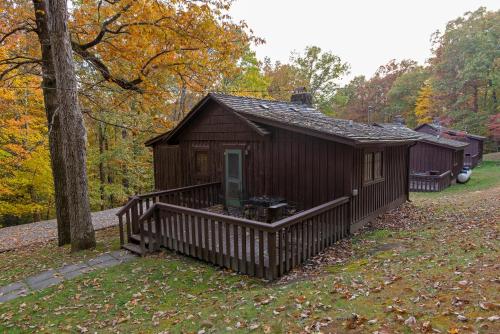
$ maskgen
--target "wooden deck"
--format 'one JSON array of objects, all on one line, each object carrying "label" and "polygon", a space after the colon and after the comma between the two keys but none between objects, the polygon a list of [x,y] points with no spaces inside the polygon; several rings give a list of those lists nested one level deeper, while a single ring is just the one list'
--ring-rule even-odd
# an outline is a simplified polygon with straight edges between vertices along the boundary
[{"label": "wooden deck", "polygon": [[[350,214],[349,200],[346,196],[269,224],[215,213],[200,209],[206,206],[214,205],[219,196],[200,197],[199,193],[213,194],[220,184],[208,184],[199,186],[184,188],[158,193],[149,206],[143,202],[146,197],[135,199],[134,204],[127,206],[119,213],[122,245],[125,241],[125,229],[127,230],[128,242],[137,243],[136,249],[142,254],[159,250],[162,247],[226,268],[232,269],[238,272],[271,280],[276,279],[348,234],[349,230]],[[137,226],[133,227],[134,210],[139,212],[142,205],[150,208],[137,219]],[[177,204],[160,201],[160,196],[164,200],[168,198]],[[172,195],[183,192],[182,196]],[[188,203],[192,206],[178,205]]]},{"label": "wooden deck", "polygon": [[439,175],[415,174],[410,174],[409,187],[410,191],[415,192],[438,192],[450,186],[452,181],[451,172],[452,171],[448,171]]}]

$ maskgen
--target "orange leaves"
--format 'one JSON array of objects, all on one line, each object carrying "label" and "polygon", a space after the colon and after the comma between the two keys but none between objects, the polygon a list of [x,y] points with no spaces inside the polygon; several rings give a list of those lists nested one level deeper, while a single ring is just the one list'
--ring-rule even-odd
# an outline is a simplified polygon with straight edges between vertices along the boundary
[{"label": "orange leaves", "polygon": [[219,79],[220,75],[232,69],[243,52],[245,46],[254,39],[245,33],[243,24],[234,24],[222,10],[229,7],[228,1],[216,1],[213,6],[199,5],[190,1],[160,2],[149,0],[142,0],[131,2],[99,5],[92,1],[84,1],[75,9],[73,22],[71,24],[75,39],[81,45],[95,41],[98,42],[88,50],[103,60],[114,75],[129,80],[136,78],[148,81],[152,89],[159,89],[158,84],[168,78],[180,79],[194,90],[202,90]]}]

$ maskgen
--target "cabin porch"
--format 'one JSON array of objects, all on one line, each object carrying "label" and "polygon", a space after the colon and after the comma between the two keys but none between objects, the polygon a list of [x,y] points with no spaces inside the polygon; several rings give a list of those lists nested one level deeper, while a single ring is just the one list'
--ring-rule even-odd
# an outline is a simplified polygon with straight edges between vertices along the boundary
[{"label": "cabin porch", "polygon": [[409,190],[413,192],[438,192],[443,190],[451,185],[452,181],[451,171],[447,171],[440,174],[430,172],[422,173],[410,173],[409,180]]},{"label": "cabin porch", "polygon": [[142,255],[165,248],[224,268],[228,268],[241,273],[273,280],[283,275],[334,243],[348,235],[350,230],[350,203],[348,197],[342,197],[273,221],[264,222],[216,212],[210,208],[221,205],[223,199],[221,182],[214,182],[205,184],[186,187],[134,196],[117,214],[119,219],[120,241],[122,247]]}]

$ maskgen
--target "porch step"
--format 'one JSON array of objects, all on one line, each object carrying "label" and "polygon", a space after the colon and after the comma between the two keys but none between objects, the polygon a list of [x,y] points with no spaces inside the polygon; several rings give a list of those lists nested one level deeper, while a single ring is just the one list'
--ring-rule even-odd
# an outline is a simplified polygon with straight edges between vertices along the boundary
[{"label": "porch step", "polygon": [[145,255],[144,254],[141,249],[140,245],[132,243],[127,243],[123,245],[122,244],[122,249],[123,248],[130,251],[131,252],[137,254],[141,256]]},{"label": "porch step", "polygon": [[[130,238],[130,241],[135,244],[140,244],[140,235],[138,234],[132,234]],[[146,234],[144,237],[144,239],[146,247],[149,245],[149,238]],[[153,245],[155,242],[155,240],[153,240]]]}]

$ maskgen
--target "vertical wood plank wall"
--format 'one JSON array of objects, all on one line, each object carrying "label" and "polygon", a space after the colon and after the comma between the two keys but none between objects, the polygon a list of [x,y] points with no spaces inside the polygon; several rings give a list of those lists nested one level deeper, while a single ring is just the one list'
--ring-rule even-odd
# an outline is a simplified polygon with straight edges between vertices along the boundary
[{"label": "vertical wood plank wall", "polygon": [[353,178],[353,189],[358,189],[358,195],[351,198],[352,211],[351,213],[353,222],[361,221],[377,211],[398,201],[404,201],[406,195],[408,171],[406,166],[408,157],[406,144],[401,146],[390,146],[385,148],[383,165],[384,171],[384,177],[382,181],[377,182],[365,185],[363,182],[363,171],[364,149],[354,149]]},{"label": "vertical wood plank wall", "polygon": [[453,150],[439,146],[433,145],[423,142],[419,142],[411,148],[410,161],[410,170],[413,172],[427,172],[431,170],[435,170],[443,173],[449,170],[452,170],[453,164]]},{"label": "vertical wood plank wall", "polygon": [[184,185],[182,167],[180,163],[180,151],[179,146],[175,145],[170,146],[164,145],[156,145],[153,150],[154,177],[155,181],[155,188],[161,187],[161,189],[167,189],[176,188]]}]

